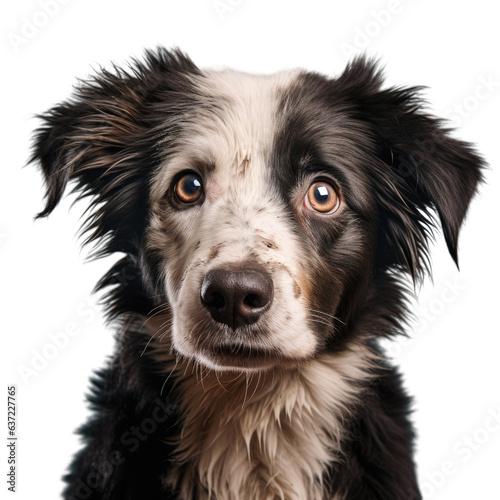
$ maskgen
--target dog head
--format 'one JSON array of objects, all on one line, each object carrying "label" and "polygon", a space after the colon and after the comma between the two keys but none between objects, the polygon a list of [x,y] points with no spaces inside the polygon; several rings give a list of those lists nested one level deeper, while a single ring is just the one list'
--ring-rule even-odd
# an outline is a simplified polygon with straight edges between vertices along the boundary
[{"label": "dog head", "polygon": [[[331,79],[299,70],[263,76],[227,71],[201,71],[182,53],[159,50],[132,65],[132,71],[103,71],[77,89],[74,98],[46,112],[35,140],[33,160],[39,161],[48,186],[46,207],[40,216],[48,215],[57,204],[70,180],[81,196],[91,196],[93,210],[87,222],[88,241],[100,241],[99,256],[122,251],[128,255],[119,266],[131,274],[124,285],[115,289],[112,314],[140,312],[146,315],[157,305],[167,314],[166,329],[174,351],[217,370],[259,370],[275,365],[290,365],[313,357],[352,333],[357,311],[376,280],[397,269],[419,279],[428,266],[428,239],[434,223],[432,213],[437,211],[451,255],[456,261],[458,232],[481,175],[482,161],[468,144],[452,138],[440,122],[423,110],[418,88],[382,89],[382,77],[375,64],[362,58],[352,62],[339,77]],[[119,267],[104,279],[101,285],[113,284]]]}]

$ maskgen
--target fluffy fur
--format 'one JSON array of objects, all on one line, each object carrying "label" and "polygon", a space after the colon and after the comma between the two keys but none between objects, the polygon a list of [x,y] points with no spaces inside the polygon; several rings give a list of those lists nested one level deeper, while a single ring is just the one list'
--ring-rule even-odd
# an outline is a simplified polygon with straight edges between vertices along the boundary
[{"label": "fluffy fur", "polygon": [[[298,70],[268,75],[250,75],[233,71],[202,71],[182,52],[157,49],[125,69],[103,70],[77,87],[73,97],[45,113],[35,138],[32,160],[39,164],[47,182],[47,204],[39,216],[51,214],[71,180],[79,197],[90,196],[90,211],[85,226],[88,243],[97,242],[95,255],[125,254],[96,287],[107,291],[104,300],[108,317],[119,322],[117,349],[111,363],[94,378],[90,400],[95,416],[80,429],[86,446],[76,455],[66,479],[65,499],[294,500],[421,498],[412,461],[413,432],[408,420],[409,404],[397,373],[377,346],[377,340],[401,334],[406,317],[406,276],[419,281],[429,268],[428,243],[438,215],[452,257],[457,261],[458,232],[481,176],[482,160],[470,145],[453,138],[440,121],[425,111],[418,88],[382,88],[383,78],[373,61],[355,59],[336,79]],[[210,277],[222,271],[224,291],[247,287],[242,316],[223,317],[217,301],[204,296]],[[325,183],[334,190],[338,207],[327,213],[318,212],[307,202],[313,183]],[[203,194],[193,204],[179,200],[177,188],[186,172],[197,177]]]}]

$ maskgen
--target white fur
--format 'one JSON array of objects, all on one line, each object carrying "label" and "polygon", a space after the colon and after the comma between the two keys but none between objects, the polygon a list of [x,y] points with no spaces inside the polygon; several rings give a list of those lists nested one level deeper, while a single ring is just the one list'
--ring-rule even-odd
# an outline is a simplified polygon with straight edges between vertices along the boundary
[{"label": "white fur", "polygon": [[[277,124],[279,90],[284,89],[295,80],[297,72],[280,73],[273,76],[258,76],[228,71],[208,74],[197,82],[202,99],[194,115],[188,115],[168,161],[157,177],[153,186],[153,208],[176,175],[186,169],[200,168],[206,195],[203,205],[178,212],[173,223],[188,240],[180,253],[168,249],[160,215],[153,217],[149,237],[150,243],[165,253],[165,286],[173,312],[172,341],[177,351],[215,369],[242,369],[241,366],[222,366],[212,357],[209,349],[201,346],[194,332],[208,327],[208,313],[201,308],[199,296],[202,279],[211,269],[228,264],[258,262],[270,272],[274,285],[274,299],[270,309],[260,321],[259,329],[268,332],[255,341],[260,346],[291,360],[304,359],[313,356],[318,341],[307,322],[308,313],[301,276],[307,274],[306,263],[300,257],[300,245],[295,234],[287,223],[287,209],[273,190],[268,161]],[[185,270],[180,288],[172,277],[181,267]],[[200,164],[215,164],[215,171],[204,171]],[[205,109],[203,103],[217,103],[217,110]],[[214,248],[218,249],[217,257],[209,260],[209,255]]]},{"label": "white fur", "polygon": [[[345,419],[349,418],[353,405],[360,396],[360,384],[368,378],[375,356],[368,347],[360,344],[341,354],[328,353],[315,357],[318,339],[310,327],[307,294],[308,259],[289,223],[288,210],[272,187],[269,162],[273,138],[279,127],[278,92],[295,82],[296,73],[284,73],[269,77],[224,72],[208,73],[196,80],[201,105],[186,115],[173,143],[169,145],[169,158],[152,186],[153,217],[148,236],[149,246],[164,256],[164,280],[171,310],[165,324],[170,337],[156,336],[153,341],[157,359],[171,369],[175,360],[169,349],[171,344],[180,357],[171,372],[179,388],[183,418],[181,435],[175,440],[176,454],[165,478],[167,484],[179,488],[185,500],[323,500],[323,475],[328,466],[341,458]],[[252,344],[279,354],[266,365],[253,366],[242,357],[229,366],[210,354],[211,339],[225,337],[200,302],[200,287],[204,277],[210,270],[229,264],[244,264],[250,261],[259,264],[271,275],[274,286],[273,304],[252,328]],[[204,181],[205,198],[204,203],[169,215],[162,212],[161,198],[181,171],[194,169]],[[182,235],[182,247],[169,240],[171,234]],[[307,189],[306,184],[294,202],[299,206]],[[206,108],[207,102],[218,106]]]},{"label": "white fur", "polygon": [[181,405],[185,419],[181,434],[176,443],[177,447],[176,460],[181,465],[170,469],[165,483],[180,486],[183,499],[190,500],[197,489],[197,499],[238,500],[323,500],[323,474],[328,464],[342,459],[341,441],[345,436],[343,421],[350,416],[352,405],[361,396],[359,384],[368,378],[374,359],[372,351],[364,345],[355,345],[351,350],[341,354],[324,354],[314,360],[304,362],[296,369],[268,371],[249,379],[247,375],[219,374],[209,369],[198,373],[178,365],[175,370],[181,386]]}]

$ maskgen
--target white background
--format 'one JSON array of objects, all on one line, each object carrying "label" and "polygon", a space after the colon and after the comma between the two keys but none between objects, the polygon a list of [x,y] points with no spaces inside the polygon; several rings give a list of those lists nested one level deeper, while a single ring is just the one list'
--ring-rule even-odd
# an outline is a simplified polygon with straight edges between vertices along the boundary
[{"label": "white background", "polygon": [[[11,383],[18,387],[18,499],[57,498],[63,486],[60,477],[79,446],[74,430],[88,417],[84,399],[90,373],[102,365],[113,349],[112,332],[105,327],[90,290],[114,259],[83,264],[89,249],[81,251],[76,232],[84,204],[70,208],[72,197],[67,198],[48,220],[33,221],[34,214],[42,208],[42,177],[33,167],[22,168],[29,154],[30,133],[38,123],[33,117],[69,95],[75,79],[112,60],[121,63],[131,56],[140,56],[144,47],[179,46],[201,67],[228,66],[251,72],[269,72],[292,67],[302,67],[334,76],[342,70],[351,53],[362,50],[381,59],[386,68],[388,85],[425,85],[427,98],[434,113],[452,118],[459,138],[474,142],[491,166],[479,195],[474,200],[460,239],[460,273],[454,266],[439,235],[433,252],[434,280],[428,279],[420,292],[412,341],[401,341],[389,347],[396,363],[401,366],[409,393],[415,396],[416,460],[425,499],[500,499],[500,381],[498,307],[499,150],[500,78],[498,16],[491,1],[464,2],[417,0],[359,2],[235,0],[207,1],[113,1],[48,0],[50,15],[44,14],[43,1],[4,2],[0,48],[2,52],[1,132],[2,144],[0,246],[2,325],[2,391]],[[1,447],[2,478],[7,467],[7,448]],[[53,346],[55,337],[68,340],[59,350]],[[2,436],[7,423],[2,416]],[[3,478],[1,490],[8,488]]]}]

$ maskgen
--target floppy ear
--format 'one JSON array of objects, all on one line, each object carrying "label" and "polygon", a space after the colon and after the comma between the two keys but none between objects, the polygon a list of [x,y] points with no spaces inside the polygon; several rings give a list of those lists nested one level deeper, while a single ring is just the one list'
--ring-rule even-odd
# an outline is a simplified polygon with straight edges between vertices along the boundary
[{"label": "floppy ear", "polygon": [[161,159],[157,147],[165,132],[165,124],[177,106],[171,106],[178,89],[185,92],[189,85],[188,75],[199,71],[187,56],[178,51],[170,52],[160,48],[154,52],[147,52],[144,62],[135,61],[128,72],[115,67],[113,72],[103,70],[92,78],[79,84],[71,100],[61,103],[39,117],[44,122],[36,133],[31,161],[39,164],[44,175],[47,188],[45,208],[37,217],[44,217],[51,213],[60,200],[69,181],[75,181],[74,190],[82,197],[91,196],[91,209],[84,228],[88,235],[86,242],[101,240],[101,249],[96,256],[106,255],[115,251],[134,252],[147,212],[148,181]]},{"label": "floppy ear", "polygon": [[346,89],[350,105],[357,117],[370,124],[378,157],[377,171],[374,179],[380,214],[380,227],[377,265],[384,267],[396,266],[410,272],[414,279],[420,277],[423,271],[428,269],[428,242],[433,226],[432,210],[437,211],[450,254],[458,265],[457,249],[459,230],[464,219],[470,202],[482,177],[483,160],[474,150],[471,145],[451,137],[449,129],[443,126],[443,122],[429,114],[423,109],[425,104],[419,94],[421,87],[381,89],[382,75],[374,63],[361,58],[351,63],[337,81]]}]

